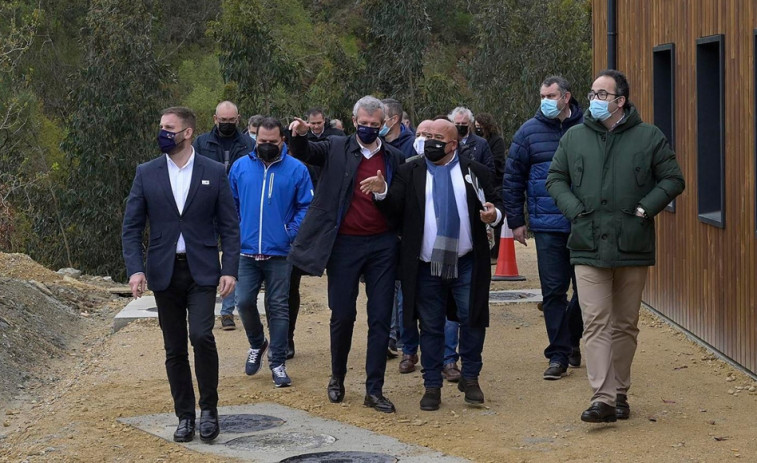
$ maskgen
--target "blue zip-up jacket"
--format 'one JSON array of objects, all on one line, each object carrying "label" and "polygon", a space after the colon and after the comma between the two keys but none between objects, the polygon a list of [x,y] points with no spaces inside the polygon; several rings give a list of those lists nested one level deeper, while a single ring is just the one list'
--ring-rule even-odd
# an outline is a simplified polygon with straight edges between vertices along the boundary
[{"label": "blue zip-up jacket", "polygon": [[546,181],[551,162],[563,134],[570,128],[583,122],[583,112],[574,100],[570,101],[571,115],[562,122],[558,119],[548,119],[539,109],[534,117],[525,122],[515,134],[507,157],[503,185],[503,196],[508,224],[511,230],[525,225],[524,206],[524,195],[528,196],[529,229],[534,232],[552,232],[569,233],[571,228],[569,219],[565,218],[546,189]]},{"label": "blue zip-up jacket", "polygon": [[281,158],[267,167],[257,156],[255,151],[237,160],[233,165],[229,174],[230,184],[240,221],[241,253],[253,255],[284,256],[288,254],[313,197],[313,186],[306,166],[288,154],[287,146],[283,145]]},{"label": "blue zip-up jacket", "polygon": [[406,160],[411,157],[415,156],[417,154],[413,145],[415,140],[414,134],[402,124],[400,123],[400,133],[398,137],[392,141],[387,143],[402,152]]}]

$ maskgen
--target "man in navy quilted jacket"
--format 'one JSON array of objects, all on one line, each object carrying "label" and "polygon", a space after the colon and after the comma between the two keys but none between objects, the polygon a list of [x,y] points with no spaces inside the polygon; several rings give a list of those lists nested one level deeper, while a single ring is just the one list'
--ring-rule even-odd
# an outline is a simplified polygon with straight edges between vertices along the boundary
[{"label": "man in navy quilted jacket", "polygon": [[550,363],[543,376],[545,380],[557,380],[566,374],[568,366],[580,367],[580,351],[578,347],[582,331],[582,321],[576,293],[568,302],[567,293],[571,280],[576,281],[567,246],[567,241],[570,231],[570,221],[564,217],[547,191],[545,184],[552,159],[562,136],[568,129],[583,122],[583,113],[571,93],[568,81],[560,76],[550,76],[543,81],[540,90],[540,108],[535,115],[521,126],[514,136],[506,163],[503,185],[503,193],[508,225],[513,231],[514,239],[526,246],[526,220],[524,216],[524,202],[527,196],[529,228],[533,232],[536,243],[539,274],[543,298],[543,310],[549,343],[544,353]]}]

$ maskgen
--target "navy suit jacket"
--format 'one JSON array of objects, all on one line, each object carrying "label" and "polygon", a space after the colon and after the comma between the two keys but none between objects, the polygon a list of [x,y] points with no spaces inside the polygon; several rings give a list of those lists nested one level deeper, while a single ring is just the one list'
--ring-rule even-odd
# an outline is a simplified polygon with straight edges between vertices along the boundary
[{"label": "navy suit jacket", "polygon": [[[181,233],[185,241],[188,264],[195,283],[201,286],[217,286],[221,275],[237,277],[240,248],[239,222],[224,165],[195,153],[191,182],[183,213],[179,212],[172,192],[165,155],[138,166],[126,206],[122,234],[123,253],[128,277],[138,272],[145,272],[149,289],[156,291],[166,290],[171,282],[178,238]],[[150,232],[146,264],[142,242],[145,225],[149,221]],[[223,265],[219,264],[218,245],[218,234],[221,240]]]}]

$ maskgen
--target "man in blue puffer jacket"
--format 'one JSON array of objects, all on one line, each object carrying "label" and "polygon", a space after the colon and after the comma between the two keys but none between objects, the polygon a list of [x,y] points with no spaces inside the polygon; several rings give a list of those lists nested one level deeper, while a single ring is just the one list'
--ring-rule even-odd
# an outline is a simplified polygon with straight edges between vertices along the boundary
[{"label": "man in blue puffer jacket", "polygon": [[565,218],[546,189],[546,180],[552,159],[562,136],[568,129],[583,122],[583,113],[571,95],[569,83],[563,77],[551,76],[543,81],[540,91],[541,105],[535,116],[524,123],[515,134],[506,163],[503,185],[503,193],[508,225],[513,231],[514,239],[526,246],[526,220],[524,216],[524,200],[526,195],[528,201],[529,227],[534,234],[537,250],[538,268],[543,298],[543,310],[549,343],[544,353],[550,364],[542,377],[548,380],[559,379],[566,374],[568,366],[580,366],[580,351],[578,347],[582,329],[582,322],[576,293],[569,304],[567,297],[570,281],[575,279],[567,245],[567,240],[571,229],[569,220]]},{"label": "man in blue puffer jacket", "polygon": [[303,163],[288,155],[281,123],[274,118],[264,118],[258,127],[256,147],[253,152],[235,162],[229,174],[231,190],[240,220],[241,251],[237,289],[238,309],[250,346],[245,367],[246,374],[253,375],[259,371],[265,352],[269,346],[260,319],[256,303],[261,284],[265,281],[271,354],[270,366],[275,387],[285,387],[291,384],[285,365],[289,326],[289,310],[288,305],[291,265],[287,261],[287,256],[313,197],[313,188],[307,168]]}]

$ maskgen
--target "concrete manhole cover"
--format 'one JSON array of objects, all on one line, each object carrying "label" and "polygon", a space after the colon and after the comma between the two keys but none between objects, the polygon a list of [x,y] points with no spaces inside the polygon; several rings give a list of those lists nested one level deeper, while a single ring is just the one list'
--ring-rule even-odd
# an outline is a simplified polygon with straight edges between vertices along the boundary
[{"label": "concrete manhole cover", "polygon": [[322,434],[308,434],[296,432],[290,433],[275,433],[259,435],[239,437],[224,444],[230,447],[241,450],[260,451],[260,450],[271,451],[282,451],[294,449],[313,449],[333,444],[336,440],[333,436]]},{"label": "concrete manhole cover", "polygon": [[525,302],[525,300],[535,298],[541,295],[528,292],[514,291],[492,291],[489,298],[491,302]]},{"label": "concrete manhole cover", "polygon": [[267,415],[247,414],[232,414],[230,415],[223,415],[219,416],[219,421],[220,427],[223,432],[236,433],[244,433],[261,431],[281,426],[286,422],[279,418]]},{"label": "concrete manhole cover", "polygon": [[378,453],[361,452],[353,451],[345,451],[343,452],[324,452],[301,455],[288,458],[280,461],[280,463],[395,463],[400,460],[392,456]]}]

